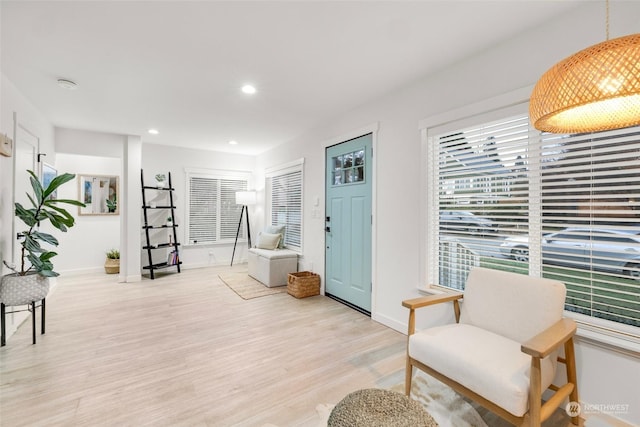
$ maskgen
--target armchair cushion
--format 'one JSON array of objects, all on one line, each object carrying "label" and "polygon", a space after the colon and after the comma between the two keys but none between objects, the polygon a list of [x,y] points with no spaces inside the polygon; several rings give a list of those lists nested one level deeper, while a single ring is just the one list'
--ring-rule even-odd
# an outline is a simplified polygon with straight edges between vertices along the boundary
[{"label": "armchair cushion", "polygon": [[[517,416],[521,416],[528,410],[529,375],[531,356],[521,352],[521,343],[481,328],[467,324],[452,324],[432,328],[410,335],[408,352],[411,357],[464,386]],[[556,363],[554,354],[541,360],[542,382],[542,390],[546,389],[551,383],[555,375]]]},{"label": "armchair cushion", "polygon": [[461,312],[460,323],[473,325],[522,343],[548,328],[562,318],[566,291],[565,285],[561,282],[554,280],[516,274],[509,272],[483,268],[475,268],[470,272],[465,286],[464,299],[461,305]]}]

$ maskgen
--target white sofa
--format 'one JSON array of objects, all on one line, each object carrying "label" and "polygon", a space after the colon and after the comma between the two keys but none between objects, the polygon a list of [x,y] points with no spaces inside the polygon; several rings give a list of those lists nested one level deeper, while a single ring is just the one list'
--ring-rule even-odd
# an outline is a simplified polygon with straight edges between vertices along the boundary
[{"label": "white sofa", "polygon": [[250,248],[248,255],[248,274],[268,287],[286,286],[288,279],[288,273],[297,272],[298,256],[297,252],[286,249],[276,249],[272,250],[268,249]]}]

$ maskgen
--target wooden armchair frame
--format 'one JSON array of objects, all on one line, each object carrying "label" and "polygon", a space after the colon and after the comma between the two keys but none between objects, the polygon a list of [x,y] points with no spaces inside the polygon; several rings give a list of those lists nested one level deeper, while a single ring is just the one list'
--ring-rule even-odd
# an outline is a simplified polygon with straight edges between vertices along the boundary
[{"label": "wooden armchair frame", "polygon": [[[446,384],[460,394],[480,404],[514,425],[538,427],[569,397],[571,402],[578,402],[577,381],[573,337],[576,331],[576,323],[573,319],[564,318],[536,336],[521,344],[521,351],[531,356],[529,399],[529,410],[522,417],[518,417],[455,381],[409,356],[409,339],[415,332],[415,309],[452,301],[457,324],[460,319],[460,307],[459,302],[463,297],[463,293],[448,293],[422,297],[403,301],[402,305],[410,310],[408,326],[406,371],[405,382],[405,394],[410,397],[413,368],[414,366]],[[566,369],[567,383],[560,387],[553,385],[548,387],[556,393],[542,405],[541,374],[541,360],[559,348],[564,345],[565,358],[558,357],[558,361],[565,364]],[[579,416],[571,417],[572,425],[581,426]]]}]

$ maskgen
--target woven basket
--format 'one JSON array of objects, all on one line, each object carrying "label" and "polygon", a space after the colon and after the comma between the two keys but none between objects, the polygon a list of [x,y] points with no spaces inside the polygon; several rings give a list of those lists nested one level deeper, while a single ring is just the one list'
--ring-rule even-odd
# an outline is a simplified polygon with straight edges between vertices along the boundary
[{"label": "woven basket", "polygon": [[320,275],[306,271],[294,273],[289,273],[288,278],[287,293],[297,298],[303,298],[318,295],[320,294]]},{"label": "woven basket", "polygon": [[114,274],[119,273],[120,269],[120,259],[113,259],[107,258],[104,265],[105,271],[108,274]]}]

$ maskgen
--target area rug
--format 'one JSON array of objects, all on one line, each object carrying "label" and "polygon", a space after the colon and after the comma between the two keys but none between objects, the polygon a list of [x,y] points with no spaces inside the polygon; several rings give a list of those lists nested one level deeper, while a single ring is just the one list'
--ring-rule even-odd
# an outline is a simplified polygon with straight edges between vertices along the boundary
[{"label": "area rug", "polygon": [[[411,397],[421,403],[436,421],[440,427],[487,427],[487,425],[475,409],[451,388],[436,379],[421,371],[416,370],[412,383]],[[404,382],[403,382],[392,387],[391,390],[404,393]]]},{"label": "area rug", "polygon": [[[459,395],[449,387],[425,373],[419,371],[415,374],[412,384],[411,398],[421,403],[440,427],[488,427],[485,422],[474,408]],[[316,405],[316,410],[320,419],[317,426],[326,426],[331,412],[335,405],[327,404]],[[404,381],[391,387],[392,391],[404,393]]]},{"label": "area rug", "polygon": [[217,275],[227,286],[243,299],[247,300],[274,294],[282,293],[288,291],[286,286],[275,287],[269,288],[251,277],[245,272],[230,272]]}]

